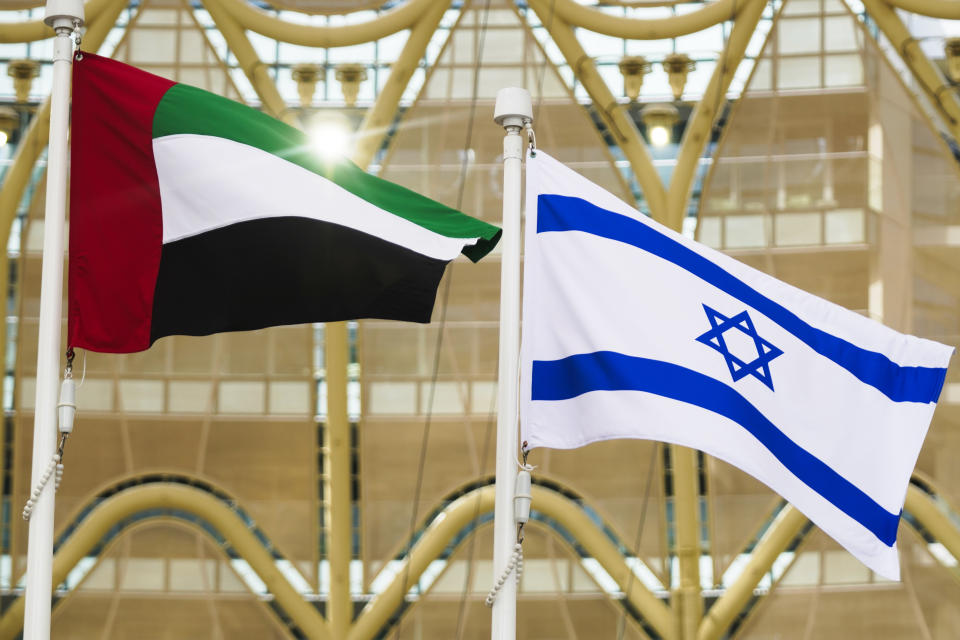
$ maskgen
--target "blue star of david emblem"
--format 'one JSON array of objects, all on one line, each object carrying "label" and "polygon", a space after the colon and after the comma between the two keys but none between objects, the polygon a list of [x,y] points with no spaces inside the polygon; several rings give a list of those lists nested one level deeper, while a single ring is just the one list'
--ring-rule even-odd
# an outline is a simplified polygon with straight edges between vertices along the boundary
[{"label": "blue star of david emblem", "polygon": [[[728,318],[705,304],[702,304],[712,328],[695,339],[719,352],[724,357],[734,382],[751,374],[772,390],[774,389],[769,369],[769,362],[783,354],[781,350],[759,336],[747,310]],[[731,353],[723,334],[731,330],[738,330],[752,340],[756,348],[757,357],[749,362],[745,362]]]}]

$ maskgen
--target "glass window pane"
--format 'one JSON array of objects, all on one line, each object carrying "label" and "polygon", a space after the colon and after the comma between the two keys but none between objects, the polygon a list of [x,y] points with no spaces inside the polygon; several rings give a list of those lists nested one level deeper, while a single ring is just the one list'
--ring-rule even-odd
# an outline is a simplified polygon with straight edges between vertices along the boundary
[{"label": "glass window pane", "polygon": [[372,382],[367,384],[368,394],[367,410],[370,415],[391,415],[412,415],[416,413],[417,391],[417,386],[415,382]]},{"label": "glass window pane", "polygon": [[825,213],[825,240],[827,244],[836,244],[859,243],[864,242],[864,213],[862,209],[841,209]]},{"label": "glass window pane", "polygon": [[229,381],[220,383],[218,408],[220,413],[249,413],[258,414],[264,412],[264,382]]},{"label": "glass window pane", "polygon": [[381,60],[392,61],[398,58],[403,47],[406,43],[409,37],[409,30],[405,30],[383,38],[378,41],[378,58]]},{"label": "glass window pane", "polygon": [[821,219],[819,213],[782,213],[775,216],[775,245],[780,246],[807,246],[820,244],[821,228]]},{"label": "glass window pane", "polygon": [[852,17],[842,16],[826,17],[824,23],[824,49],[827,51],[845,51],[858,50],[860,43],[860,32]]},{"label": "glass window pane", "polygon": [[164,395],[164,385],[162,380],[132,380],[128,379],[119,381],[120,409],[129,412],[159,412],[163,411]]},{"label": "glass window pane", "polygon": [[769,59],[765,58],[757,62],[753,74],[753,78],[750,86],[752,91],[769,91],[772,87],[772,65]]},{"label": "glass window pane", "polygon": [[184,381],[174,380],[169,383],[169,411],[184,413],[206,413],[212,410],[212,402],[211,393],[212,383],[208,381]]},{"label": "glass window pane", "polygon": [[271,382],[269,388],[269,399],[270,413],[277,414],[309,414],[310,408],[310,383],[301,381],[290,381],[286,382]]},{"label": "glass window pane", "polygon": [[821,45],[820,22],[819,18],[803,18],[799,19],[781,19],[778,24],[778,46],[780,54],[811,53],[820,51]]},{"label": "glass window pane", "polygon": [[831,55],[825,57],[825,86],[832,87],[862,86],[864,82],[862,61],[859,55],[855,54],[848,55]]},{"label": "glass window pane", "polygon": [[783,11],[783,15],[806,15],[819,13],[821,9],[820,4],[820,0],[790,0],[784,3]]},{"label": "glass window pane", "polygon": [[764,216],[758,214],[754,215],[728,216],[724,219],[725,225],[725,245],[727,249],[744,248],[757,248],[766,245],[765,239]]},{"label": "glass window pane", "polygon": [[703,57],[715,57],[724,47],[724,37],[722,25],[718,24],[701,31],[685,36],[678,37],[676,40],[676,50],[686,54],[695,59]]},{"label": "glass window pane", "polygon": [[600,34],[584,29],[577,29],[577,37],[581,45],[590,57],[618,57],[623,55],[624,47],[624,40]]},{"label": "glass window pane", "polygon": [[816,56],[795,58],[783,58],[778,60],[778,84],[780,89],[804,89],[817,88],[821,85],[820,74],[820,58]]},{"label": "glass window pane", "polygon": [[341,63],[372,63],[375,59],[375,43],[368,42],[352,46],[332,48],[328,49],[328,61],[334,64]]},{"label": "glass window pane", "polygon": [[458,382],[437,382],[431,394],[431,384],[421,384],[421,413],[458,415],[464,413],[467,388],[465,384]]},{"label": "glass window pane", "polygon": [[720,224],[721,218],[717,217],[701,217],[697,232],[697,240],[702,243],[713,248],[721,248],[721,228]]}]

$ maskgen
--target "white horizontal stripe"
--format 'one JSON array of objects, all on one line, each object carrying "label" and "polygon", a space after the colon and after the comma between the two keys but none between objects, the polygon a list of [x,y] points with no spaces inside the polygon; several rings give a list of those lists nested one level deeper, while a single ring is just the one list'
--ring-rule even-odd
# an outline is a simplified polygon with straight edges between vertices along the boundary
[{"label": "white horizontal stripe", "polygon": [[[899,579],[899,565],[896,545],[889,547],[879,542],[871,532],[791,474],[768,450],[739,425],[699,407],[643,392],[594,392],[561,402],[537,402],[536,421],[528,421],[524,426],[523,438],[532,447],[573,448],[593,441],[622,438],[641,438],[678,444],[702,450],[731,464],[755,477],[781,495],[789,497],[789,501],[827,533],[841,543],[871,569],[891,579]],[[582,425],[584,431],[578,434],[557,427],[570,424]],[[558,437],[573,438],[561,444]],[[710,425],[709,430],[701,427],[706,423]]]},{"label": "white horizontal stripe", "polygon": [[[822,356],[763,315],[684,270],[636,248],[588,234],[576,232],[537,234],[540,272],[527,280],[537,288],[537,306],[527,326],[531,335],[529,355],[533,360],[555,360],[574,354],[608,351],[673,363],[704,374],[733,387],[792,440],[846,477],[889,511],[897,513],[903,501],[903,487],[910,475],[934,407],[927,403],[893,402],[874,387],[861,383],[850,372]],[[747,310],[759,336],[785,352],[768,363],[774,391],[751,375],[734,382],[722,355],[695,339],[711,328],[703,303],[729,317]],[[724,333],[731,350],[747,362],[757,355],[754,346],[736,329]]]},{"label": "white horizontal stripe", "polygon": [[449,238],[388,212],[353,194],[325,178],[261,149],[214,136],[178,134],[154,139],[153,146],[158,175],[163,217],[163,242],[168,243],[241,222],[266,218],[294,216],[337,224],[369,234],[435,259],[453,260],[465,246],[475,244],[478,238]]},{"label": "white horizontal stripe", "polygon": [[933,341],[900,333],[875,321],[848,310],[827,300],[817,297],[755,269],[733,258],[658,225],[618,198],[565,167],[545,154],[541,159],[539,155],[531,165],[543,166],[546,170],[535,170],[540,184],[538,193],[551,194],[588,199],[592,204],[653,226],[686,247],[703,256],[776,303],[788,309],[809,325],[846,340],[864,349],[882,353],[893,362],[902,366],[943,367],[944,346]]}]

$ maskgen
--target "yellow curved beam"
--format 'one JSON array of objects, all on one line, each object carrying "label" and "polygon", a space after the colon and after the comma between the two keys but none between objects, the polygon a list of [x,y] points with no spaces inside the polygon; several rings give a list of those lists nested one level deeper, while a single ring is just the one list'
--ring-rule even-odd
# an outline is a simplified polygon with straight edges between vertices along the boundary
[{"label": "yellow curved beam", "polygon": [[697,640],[718,640],[741,612],[753,595],[753,591],[764,575],[768,572],[779,555],[797,536],[808,521],[806,517],[789,503],[781,511],[750,554],[750,559],[737,580],[718,599],[703,618],[697,632]]},{"label": "yellow curved beam", "polygon": [[889,4],[895,7],[914,13],[935,18],[955,20],[960,20],[960,4],[955,0],[886,0]]},{"label": "yellow curved beam", "polygon": [[400,6],[385,12],[373,20],[361,23],[334,27],[316,26],[291,23],[280,19],[252,6],[245,0],[218,0],[243,27],[267,37],[292,44],[311,47],[338,47],[356,45],[385,37],[412,26],[434,4],[434,0],[409,0]]},{"label": "yellow curved beam", "polygon": [[298,126],[294,112],[288,109],[269,73],[268,68],[260,59],[241,26],[226,9],[222,0],[204,0],[204,5],[218,29],[223,36],[230,50],[236,57],[239,65],[247,77],[261,101],[264,111],[292,126]]},{"label": "yellow curved beam", "polygon": [[[864,5],[879,28],[899,53],[936,110],[940,113],[954,138],[960,141],[960,100],[935,66],[931,63],[892,6],[885,0],[864,0]],[[900,1],[905,6],[923,3]]]},{"label": "yellow curved beam", "polygon": [[572,27],[561,19],[551,16],[551,0],[529,0],[529,5],[536,13],[581,83],[587,91],[594,105],[617,144],[621,148],[638,180],[654,219],[665,223],[667,213],[666,204],[666,192],[648,151],[633,120],[626,110],[625,105],[620,105],[600,75],[592,58],[588,57],[577,39]]},{"label": "yellow curved beam", "polygon": [[726,94],[735,72],[743,58],[750,40],[766,6],[766,0],[741,0],[738,8],[739,12],[736,17],[723,55],[715,68],[701,99],[696,105],[689,119],[680,144],[676,163],[666,197],[667,211],[667,225],[677,231],[681,230],[694,178],[697,171],[699,160],[710,139],[711,130],[715,121],[726,102]]},{"label": "yellow curved beam", "polygon": [[[476,517],[493,511],[495,490],[493,486],[485,486],[462,496],[450,504],[427,528],[412,549],[391,584],[362,610],[347,636],[347,640],[373,640],[401,604],[404,596],[417,581],[430,562],[438,557],[456,535]],[[535,485],[532,489],[532,506],[534,510],[560,523],[592,557],[596,559],[626,594],[627,599],[664,640],[676,639],[670,608],[643,586],[640,581],[631,578],[631,570],[618,549],[577,504],[558,492]]]},{"label": "yellow curved beam", "polygon": [[21,10],[35,8],[45,5],[45,0],[8,0],[4,4],[3,10]]},{"label": "yellow curved beam", "polygon": [[[954,557],[960,560],[960,530],[957,526],[944,511],[940,509],[934,500],[927,494],[912,484],[908,488],[904,509],[912,515],[920,525],[948,550]],[[938,498],[943,500],[942,493]]]},{"label": "yellow curved beam", "polygon": [[[157,509],[186,511],[204,520],[223,536],[240,557],[247,561],[285,612],[310,639],[329,640],[330,636],[326,622],[316,609],[302,598],[277,568],[271,555],[238,515],[215,497],[204,491],[183,485],[170,483],[158,483],[133,487],[120,492],[100,503],[79,525],[53,557],[53,586],[61,584],[76,564],[90,553],[109,531],[118,523],[140,512]],[[22,596],[13,602],[0,620],[0,640],[13,640],[22,630],[24,601]]]},{"label": "yellow curved beam", "polygon": [[[257,573],[281,607],[308,637],[326,640],[331,637],[327,623],[319,613],[297,593],[276,567],[272,557],[242,519],[217,498],[202,490],[176,483],[158,483],[131,487],[104,500],[83,520],[54,556],[53,585],[59,585],[82,558],[86,557],[113,527],[135,514],[150,510],[177,510],[194,514],[209,523]],[[353,624],[347,636],[348,640],[370,640],[381,630],[427,567],[472,520],[493,510],[495,491],[494,486],[485,486],[458,498],[433,520],[406,558],[405,565],[388,588],[367,606]],[[665,640],[675,639],[670,609],[634,578],[618,549],[577,504],[553,490],[534,485],[532,493],[534,509],[559,522],[593,558],[597,560],[626,594],[627,599]],[[23,600],[20,596],[0,618],[0,640],[12,640],[22,629]]]},{"label": "yellow curved beam", "polygon": [[577,541],[590,556],[598,561],[625,594],[629,603],[636,608],[664,640],[672,640],[675,636],[674,621],[669,607],[632,576],[632,570],[626,563],[620,551],[579,505],[558,492],[535,485],[532,492],[534,509],[540,513],[559,522]]},{"label": "yellow curved beam", "polygon": [[[42,40],[53,37],[53,30],[40,20],[17,23],[0,23],[0,43],[22,43]],[[113,0],[88,0],[84,7],[85,20],[88,25],[93,21],[110,5]],[[116,21],[115,17],[111,24]]]},{"label": "yellow curved beam", "polygon": [[362,168],[366,169],[382,145],[403,94],[445,12],[451,4],[451,0],[435,0],[412,28],[406,43],[397,59],[391,66],[390,73],[372,108],[367,111],[358,131],[356,147],[353,156],[353,161]]},{"label": "yellow curved beam", "polygon": [[[726,20],[732,19],[747,0],[717,0],[694,12],[658,19],[640,19],[611,15],[577,3],[573,0],[549,0],[557,17],[569,24],[611,37],[640,40],[652,40],[678,37],[700,31]],[[539,16],[545,25],[549,22],[548,14]]]},{"label": "yellow curved beam", "polygon": [[[787,505],[778,515],[752,552],[748,563],[739,577],[714,604],[701,622],[697,635],[697,640],[717,640],[722,637],[730,625],[741,613],[753,595],[753,591],[763,576],[769,572],[775,560],[799,534],[808,521],[806,517],[791,505]],[[904,510],[912,515],[922,527],[948,550],[956,558],[960,559],[960,528],[941,510],[930,496],[912,484],[908,488],[905,501]]]}]

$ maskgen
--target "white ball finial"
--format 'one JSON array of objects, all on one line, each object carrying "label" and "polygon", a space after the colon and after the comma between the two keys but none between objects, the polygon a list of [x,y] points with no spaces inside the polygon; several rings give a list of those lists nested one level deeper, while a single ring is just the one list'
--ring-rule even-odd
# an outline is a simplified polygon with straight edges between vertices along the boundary
[{"label": "white ball finial", "polygon": [[523,88],[513,87],[499,89],[497,94],[494,113],[494,121],[502,126],[522,126],[527,122],[533,122],[533,113],[531,97],[529,91]]}]

